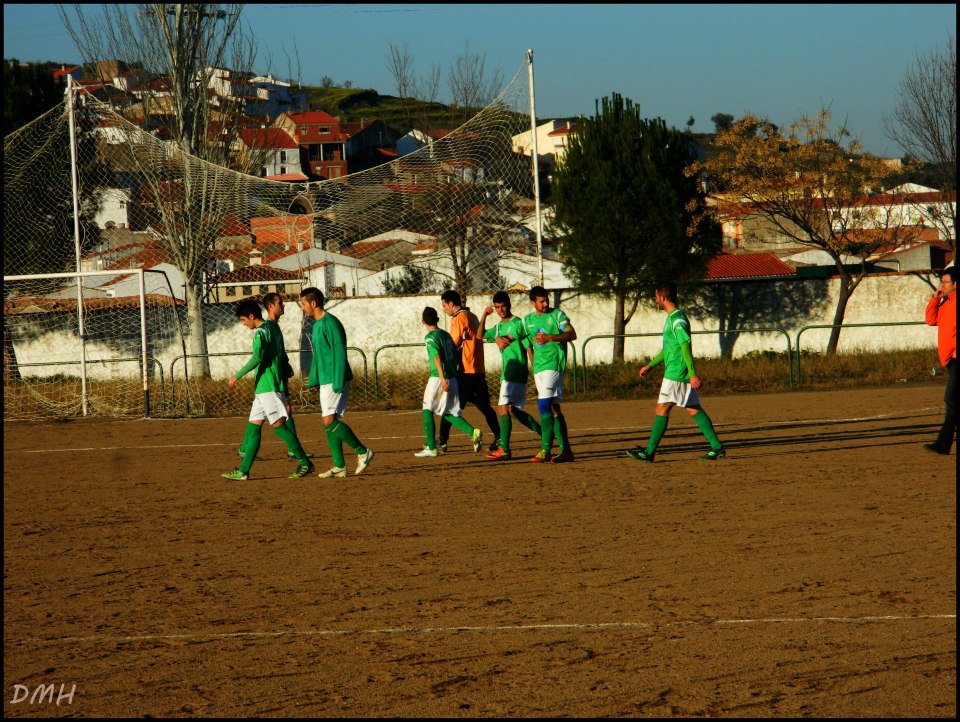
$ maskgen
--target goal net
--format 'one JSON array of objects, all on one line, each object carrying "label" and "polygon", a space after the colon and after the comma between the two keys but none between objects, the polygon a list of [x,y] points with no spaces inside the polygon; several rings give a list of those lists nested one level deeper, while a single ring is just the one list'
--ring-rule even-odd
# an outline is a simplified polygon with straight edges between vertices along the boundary
[{"label": "goal net", "polygon": [[[164,373],[166,412],[181,414],[244,414],[251,390],[241,383],[231,390],[222,381],[249,357],[250,339],[238,325],[232,309],[239,299],[281,292],[290,310],[281,324],[288,352],[309,356],[309,342],[294,301],[303,287],[316,286],[330,299],[375,298],[458,290],[465,295],[528,288],[538,282],[538,252],[530,148],[530,96],[525,61],[498,96],[456,128],[421,127],[393,142],[361,151],[342,130],[339,150],[348,162],[359,152],[372,153],[385,162],[338,177],[277,180],[240,173],[203,161],[168,139],[146,101],[109,103],[109,94],[78,92],[73,115],[75,151],[71,153],[71,113],[67,101],[4,139],[4,276],[114,270],[117,278],[141,268],[161,271],[167,280],[146,292],[157,319],[148,323],[151,347],[182,348],[172,356],[152,354],[157,374]],[[55,283],[50,279],[5,284],[4,375],[37,392],[39,379],[59,378],[65,391],[53,395],[46,380],[43,398],[58,415],[78,409],[76,359],[40,358],[49,346],[67,350],[70,344],[47,343],[72,327],[77,344],[77,280]],[[101,364],[119,373],[122,355],[130,350],[130,328],[120,318],[138,304],[128,286],[105,277],[81,282],[89,335],[117,360]],[[320,169],[329,149],[268,147],[274,134],[254,134],[246,138],[225,138],[230,156],[249,165],[251,153],[266,161],[287,152],[291,169]],[[355,372],[374,356],[376,343],[349,329]],[[394,368],[423,366],[420,350],[395,354]],[[110,413],[134,407],[125,402],[109,408],[110,393],[101,400],[91,393],[91,409]],[[416,397],[420,391],[409,388],[396,393]],[[77,208],[71,170],[76,167]],[[383,397],[364,388],[363,398]],[[290,121],[276,118],[273,129]]]}]

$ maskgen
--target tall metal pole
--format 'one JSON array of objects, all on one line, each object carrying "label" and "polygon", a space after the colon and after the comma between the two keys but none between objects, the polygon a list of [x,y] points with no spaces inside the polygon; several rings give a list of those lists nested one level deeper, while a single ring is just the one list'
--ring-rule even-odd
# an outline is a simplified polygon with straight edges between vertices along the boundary
[{"label": "tall metal pole", "polygon": [[[77,154],[77,146],[75,120],[75,97],[73,77],[67,74],[67,84],[69,119],[69,126],[71,161],[71,174],[73,199],[76,273],[81,273],[81,255],[79,205],[79,177]],[[78,328],[81,351],[81,374],[82,408],[83,417],[88,415],[88,393],[85,348],[85,330],[82,287],[82,279],[78,274],[77,280]]]},{"label": "tall metal pole", "polygon": [[544,282],[544,275],[542,241],[542,226],[540,206],[540,197],[537,136],[535,105],[534,76],[533,65],[533,49],[528,49],[526,55],[528,63],[528,71],[530,106],[532,142],[531,149],[533,162],[532,167],[536,222],[536,237],[538,264],[538,283],[542,286]]}]

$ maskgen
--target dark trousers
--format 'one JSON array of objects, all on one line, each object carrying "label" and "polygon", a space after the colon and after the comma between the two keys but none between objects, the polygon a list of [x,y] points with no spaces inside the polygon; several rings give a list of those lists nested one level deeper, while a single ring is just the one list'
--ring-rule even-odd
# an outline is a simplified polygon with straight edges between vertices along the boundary
[{"label": "dark trousers", "polygon": [[[494,436],[493,441],[499,439],[500,429],[498,416],[495,409],[491,407],[488,384],[485,374],[457,374],[459,396],[459,403],[462,410],[469,403],[473,403],[483,415],[490,429]],[[444,418],[440,423],[438,435],[438,443],[442,445],[448,443],[451,427],[451,423]]]},{"label": "dark trousers", "polygon": [[944,399],[945,403],[945,416],[935,444],[939,450],[945,453],[949,453],[952,447],[957,428],[956,406],[957,392],[956,378],[957,372],[957,359],[953,358],[947,365],[948,377]]}]

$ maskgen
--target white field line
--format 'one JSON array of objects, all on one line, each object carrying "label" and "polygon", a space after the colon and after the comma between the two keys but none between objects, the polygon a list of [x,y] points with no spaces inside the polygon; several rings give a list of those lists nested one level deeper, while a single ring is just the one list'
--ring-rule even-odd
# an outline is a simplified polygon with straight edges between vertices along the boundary
[{"label": "white field line", "polygon": [[867,623],[935,620],[956,620],[956,614],[929,614],[904,616],[891,615],[852,617],[816,617],[700,620],[657,623],[631,622],[507,625],[432,627],[404,627],[349,630],[325,630],[321,629],[293,631],[214,633],[151,634],[123,636],[98,635],[44,639],[24,639],[14,644],[45,645],[65,643],[121,643],[147,641],[209,641],[231,639],[247,639],[289,637],[324,637],[347,636],[400,635],[414,636],[418,635],[469,632],[529,632],[563,630],[585,631],[627,629],[655,629],[680,626],[698,626],[791,624],[812,623]]}]

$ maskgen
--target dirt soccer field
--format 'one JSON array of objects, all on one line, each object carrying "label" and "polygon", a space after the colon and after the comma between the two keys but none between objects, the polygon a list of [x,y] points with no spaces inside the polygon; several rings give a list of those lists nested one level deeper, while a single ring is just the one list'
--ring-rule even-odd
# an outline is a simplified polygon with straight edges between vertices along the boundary
[{"label": "dirt soccer field", "polygon": [[[335,480],[285,478],[292,468],[278,439],[268,432],[250,482],[228,482],[219,475],[233,467],[245,419],[102,421],[4,425],[4,716],[470,716],[859,716],[950,717],[956,716],[956,459],[923,451],[942,419],[942,385],[703,398],[730,455],[718,463],[696,461],[705,444],[692,420],[675,411],[654,465],[632,461],[622,451],[646,441],[654,401],[565,404],[577,462],[561,466],[528,463],[539,444],[528,430],[514,425],[514,461],[486,462],[455,429],[449,455],[418,460],[423,432],[419,412],[349,412],[346,419],[377,455],[364,475]],[[330,462],[318,416],[299,416],[298,430],[322,471]]]}]

